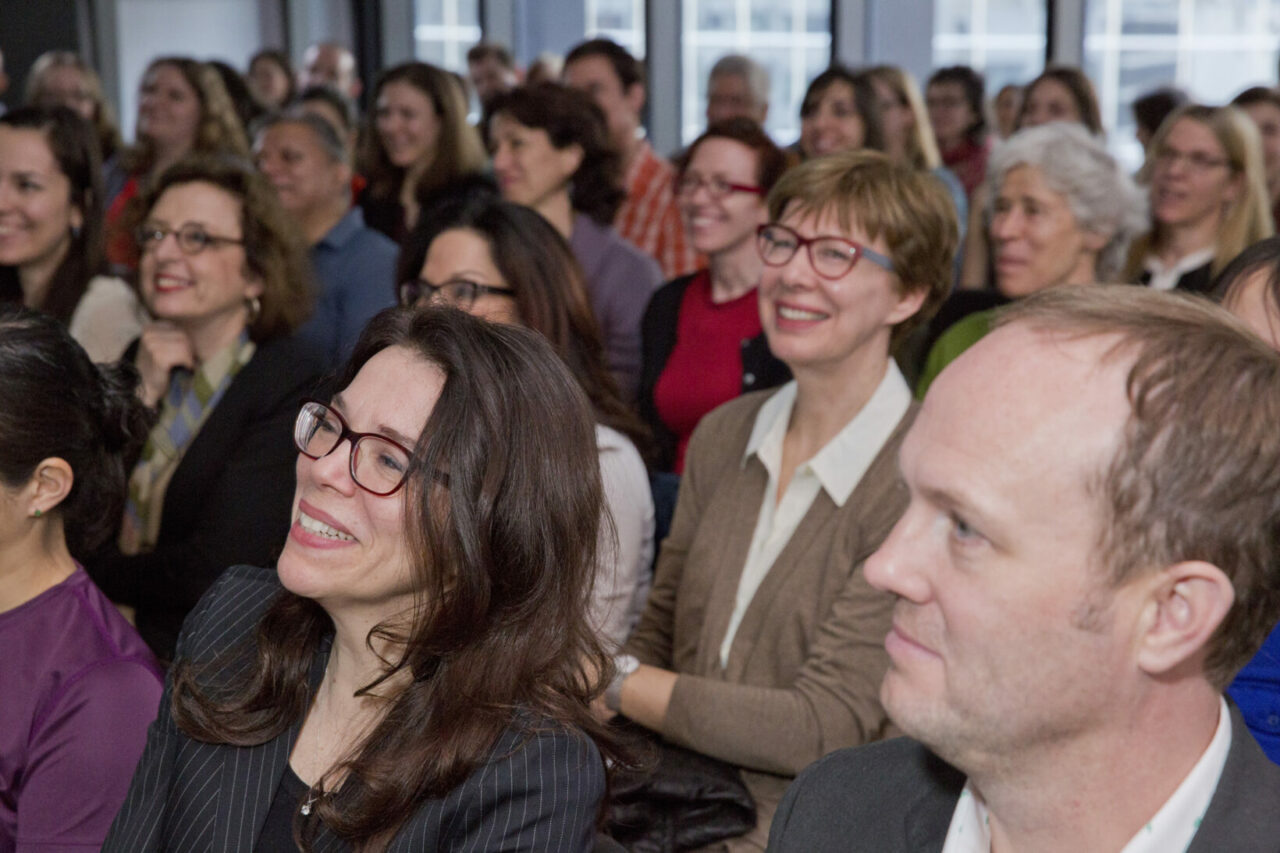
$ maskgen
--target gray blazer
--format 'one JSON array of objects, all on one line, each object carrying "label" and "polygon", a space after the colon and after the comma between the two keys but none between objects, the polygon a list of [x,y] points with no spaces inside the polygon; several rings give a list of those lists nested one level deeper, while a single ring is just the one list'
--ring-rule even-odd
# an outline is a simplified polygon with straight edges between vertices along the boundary
[{"label": "gray blazer", "polygon": [[[779,853],[926,853],[941,850],[966,776],[912,739],[899,738],[884,742],[832,753],[803,772],[788,790],[774,818],[767,850]],[[1270,762],[1254,740],[1237,708],[1231,705],[1233,737],[1226,764],[1211,803],[1187,853],[1278,853],[1280,846],[1280,767]]]},{"label": "gray blazer", "polygon": [[[529,735],[512,727],[496,744],[490,760],[444,798],[425,801],[394,837],[389,851],[591,851],[595,842],[595,822],[605,783],[603,763],[593,743],[583,735],[563,730],[544,730]],[[200,743],[182,734],[173,721],[170,702],[171,677],[126,798],[102,849],[132,853],[166,850],[248,853],[252,851],[285,770],[301,721],[267,743],[246,748]],[[251,637],[259,619],[281,587],[272,571],[244,566],[228,569],[188,618],[178,646],[178,656],[207,661]],[[317,851],[348,850],[348,846],[325,829],[314,846]],[[328,649],[320,649],[312,665],[313,690],[323,673]]]}]

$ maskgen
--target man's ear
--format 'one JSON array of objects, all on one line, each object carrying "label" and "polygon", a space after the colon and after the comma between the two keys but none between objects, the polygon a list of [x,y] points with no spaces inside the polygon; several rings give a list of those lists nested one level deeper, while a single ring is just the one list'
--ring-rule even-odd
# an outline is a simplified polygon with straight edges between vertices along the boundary
[{"label": "man's ear", "polygon": [[1148,585],[1141,633],[1138,639],[1137,662],[1142,670],[1152,676],[1168,673],[1202,652],[1210,638],[1225,618],[1234,600],[1234,588],[1224,572],[1215,565],[1202,561],[1187,561],[1174,564],[1159,572]]}]

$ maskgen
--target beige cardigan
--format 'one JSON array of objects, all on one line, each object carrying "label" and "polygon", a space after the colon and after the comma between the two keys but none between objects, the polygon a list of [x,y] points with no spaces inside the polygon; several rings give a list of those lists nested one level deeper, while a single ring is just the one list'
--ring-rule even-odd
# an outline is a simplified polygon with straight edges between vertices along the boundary
[{"label": "beige cardigan", "polygon": [[719,665],[719,648],[727,627],[769,475],[756,457],[742,458],[759,409],[773,391],[744,395],[706,415],[692,436],[670,533],[662,545],[648,605],[626,648],[643,662],[679,672],[661,734],[670,741],[743,767],[745,780],[758,804],[759,822],[745,849],[763,849],[771,817],[791,777],[827,752],[883,737],[889,723],[877,696],[889,661],[882,645],[891,623],[892,596],[869,587],[860,570],[865,559],[880,545],[906,507],[907,493],[897,469],[897,451],[917,408],[909,409],[842,508],[821,490],[752,599],[732,643],[726,669]]}]

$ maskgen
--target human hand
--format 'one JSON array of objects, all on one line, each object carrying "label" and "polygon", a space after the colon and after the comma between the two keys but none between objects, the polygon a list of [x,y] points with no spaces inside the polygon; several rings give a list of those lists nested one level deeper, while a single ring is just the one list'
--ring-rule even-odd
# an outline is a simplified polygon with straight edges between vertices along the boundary
[{"label": "human hand", "polygon": [[156,321],[146,325],[141,335],[135,363],[142,380],[138,395],[147,406],[155,407],[168,390],[170,374],[176,366],[194,370],[195,356],[191,342],[187,335],[176,326],[166,321]]}]

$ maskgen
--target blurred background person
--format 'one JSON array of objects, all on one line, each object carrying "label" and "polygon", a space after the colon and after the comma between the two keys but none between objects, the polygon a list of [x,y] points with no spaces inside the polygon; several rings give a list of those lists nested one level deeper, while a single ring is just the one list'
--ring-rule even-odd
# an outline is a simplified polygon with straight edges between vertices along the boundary
[{"label": "blurred background person", "polygon": [[757,826],[743,838],[726,841],[726,850],[761,850],[788,778],[836,747],[876,740],[888,726],[877,687],[889,663],[882,642],[892,620],[892,598],[868,586],[861,565],[887,535],[908,501],[896,468],[897,448],[915,414],[911,392],[888,352],[918,318],[929,315],[949,290],[958,224],[941,184],[876,152],[845,151],[807,161],[784,174],[768,197],[770,224],[757,237],[764,268],[758,291],[760,315],[772,352],[790,368],[795,379],[775,391],[747,394],[704,417],[690,442],[671,532],[662,545],[648,604],[604,697],[607,706],[669,741],[739,767],[757,806]]},{"label": "blurred background person", "polygon": [[619,45],[607,38],[596,38],[577,44],[566,56],[562,77],[565,84],[588,95],[602,111],[611,143],[621,156],[622,182],[625,195],[615,214],[613,227],[622,238],[658,262],[665,279],[695,271],[700,261],[688,245],[673,189],[675,171],[671,163],[657,154],[644,134],[642,119],[647,93],[644,65]]},{"label": "blurred background person", "polygon": [[810,82],[801,105],[801,132],[797,147],[803,160],[838,152],[865,148],[884,150],[884,137],[875,90],[869,79],[842,66],[833,65],[821,73]]},{"label": "blurred background person", "polygon": [[728,54],[719,58],[710,70],[707,83],[706,121],[708,126],[736,117],[749,118],[763,127],[768,113],[770,98],[770,80],[768,70],[749,56],[738,54]]},{"label": "blurred background person", "polygon": [[769,220],[765,198],[786,168],[785,157],[753,119],[740,116],[711,125],[689,148],[678,176],[677,193],[693,247],[709,260],[707,268],[664,284],[651,298],[642,321],[642,362],[639,408],[658,445],[657,470],[682,473],[689,439],[698,422],[716,407],[747,392],[774,387],[790,379],[790,370],[771,353],[762,329],[756,291],[763,267],[756,245],[756,230]]},{"label": "blurred background person", "polygon": [[568,367],[590,402],[596,424],[596,442],[608,516],[601,521],[601,542],[591,600],[592,623],[612,650],[621,645],[637,622],[649,588],[654,547],[654,507],[641,450],[650,444],[646,429],[625,403],[605,365],[603,348],[579,268],[566,241],[546,220],[529,208],[494,197],[481,196],[444,205],[428,227],[417,229],[407,242],[400,260],[401,304],[449,304],[487,320],[526,327],[544,336]]},{"label": "blurred background person", "polygon": [[[47,107],[62,105],[74,110],[94,126],[104,166],[121,152],[123,145],[113,109],[104,96],[101,81],[95,70],[86,63],[74,51],[54,50],[42,54],[33,65],[26,78],[25,91],[25,103],[30,106]],[[104,199],[114,197],[121,187],[107,185],[104,189]]]},{"label": "blurred background person", "polygon": [[928,113],[943,163],[959,178],[973,204],[975,191],[985,178],[986,164],[990,149],[983,106],[985,98],[985,80],[980,74],[969,66],[947,66],[934,72],[926,83],[925,100]]},{"label": "blurred background person", "polygon": [[366,122],[360,170],[369,183],[359,198],[366,224],[400,243],[432,204],[461,192],[480,191],[491,185],[481,176],[485,163],[485,152],[478,132],[467,122],[467,103],[460,85],[448,71],[420,62],[408,62],[388,69],[381,73],[373,90],[373,110]]},{"label": "blurred background person", "polygon": [[97,139],[89,123],[64,105],[47,108],[25,107],[0,116],[0,301],[18,302],[50,314],[70,328],[72,336],[87,350],[93,361],[115,361],[141,330],[145,317],[133,288],[119,278],[105,274],[102,221],[102,181]]},{"label": "blurred background person", "polygon": [[295,519],[275,570],[238,565],[226,572],[184,628],[183,647],[124,805],[103,848],[106,852],[188,848],[188,840],[221,834],[234,850],[323,850],[591,850],[609,762],[620,758],[612,736],[588,709],[610,664],[586,616],[602,497],[590,413],[581,392],[545,341],[527,330],[479,321],[453,309],[386,311],[365,331],[329,402],[309,401],[297,412]]},{"label": "blurred background person", "polygon": [[352,173],[343,139],[324,118],[296,109],[269,117],[258,127],[254,147],[255,163],[275,190],[282,205],[299,226],[306,241],[317,284],[315,311],[296,333],[314,344],[333,368],[345,361],[365,324],[381,310],[395,304],[395,267],[398,248],[389,238],[365,225],[361,209],[352,205],[350,192]]},{"label": "blurred background person", "polygon": [[640,371],[640,321],[650,297],[661,283],[661,272],[655,261],[621,238],[610,225],[624,197],[617,151],[611,146],[601,110],[584,93],[556,84],[519,87],[497,98],[492,105],[491,126],[494,172],[502,197],[537,210],[569,242],[583,275],[605,347],[607,363],[626,401],[631,402],[636,398]]},{"label": "blurred background person", "polygon": [[936,317],[950,324],[932,346],[915,392],[920,399],[941,370],[990,330],[995,306],[1051,287],[1119,281],[1131,241],[1147,227],[1147,205],[1143,193],[1098,139],[1079,124],[1058,122],[1020,131],[996,149],[989,163],[989,178],[993,191],[989,235],[995,256],[996,292],[956,292]]},{"label": "blurred background person", "polygon": [[311,307],[311,286],[301,238],[264,178],[238,158],[204,157],[186,159],[164,171],[140,200],[145,214],[137,236],[142,250],[139,272],[141,296],[154,320],[125,355],[139,368],[143,403],[159,409],[159,418],[131,475],[126,510],[117,540],[85,566],[109,598],[136,611],[138,631],[162,660],[170,660],[183,618],[227,565],[272,561],[288,532],[293,458],[288,431],[304,395],[314,391],[321,367],[320,357],[292,335]]},{"label": "blurred background person", "polygon": [[1135,136],[1145,153],[1153,136],[1170,113],[1188,102],[1188,96],[1182,90],[1171,87],[1161,87],[1145,93],[1133,101],[1131,109],[1135,124]]},{"label": "blurred background person", "polygon": [[1275,89],[1261,86],[1248,88],[1232,100],[1231,105],[1240,109],[1251,119],[1259,133],[1268,198],[1273,224],[1280,221],[1280,94]]},{"label": "blurred background person", "polygon": [[240,121],[240,126],[244,132],[246,147],[252,143],[248,134],[251,126],[267,112],[267,108],[253,94],[246,80],[239,70],[226,62],[214,59],[206,63],[216,71],[221,79]]},{"label": "blurred background person", "polygon": [[509,49],[500,44],[489,42],[480,42],[469,49],[466,55],[469,81],[483,110],[494,96],[515,87],[520,81],[519,71]]},{"label": "blurred background person", "polygon": [[1059,121],[1073,122],[1083,126],[1095,135],[1104,135],[1096,92],[1089,78],[1078,68],[1067,66],[1050,66],[1025,87],[1022,105],[1017,124],[1018,129]]},{"label": "blurred background person", "polygon": [[343,45],[331,42],[323,42],[309,46],[304,55],[303,66],[298,75],[297,82],[299,90],[315,85],[330,87],[354,103],[358,103],[364,88],[356,70],[355,58],[351,51]]},{"label": "blurred background person", "polygon": [[1274,233],[1260,142],[1256,128],[1242,111],[1232,106],[1214,107],[1192,104],[1178,109],[1164,121],[1148,148],[1150,229],[1133,243],[1123,278],[1159,289],[1180,289],[1208,293],[1214,277],[1244,248]]},{"label": "blurred background person", "polygon": [[[298,93],[292,104],[300,110],[317,115],[325,120],[333,127],[343,141],[347,154],[348,162],[353,162],[357,149],[357,139],[358,129],[354,105],[345,97],[328,86],[309,86]],[[353,178],[353,201],[358,198],[360,192],[366,184],[362,176],[355,174]]]},{"label": "blurred background person", "polygon": [[296,81],[290,61],[284,53],[275,49],[263,49],[254,54],[250,60],[245,78],[248,85],[255,98],[267,109],[276,110],[281,109],[292,101],[296,93]]},{"label": "blurred background person", "polygon": [[248,156],[247,137],[219,75],[212,67],[187,57],[170,56],[155,59],[147,67],[140,84],[135,144],[122,155],[119,162],[124,178],[119,193],[106,200],[106,252],[109,263],[131,270],[136,267],[138,251],[131,232],[139,209],[128,210],[129,204],[161,172],[190,153]]},{"label": "blurred background person", "polygon": [[125,489],[126,458],[140,447],[149,419],[135,392],[137,372],[125,364],[96,368],[58,322],[49,316],[12,306],[0,306],[0,539],[0,681],[5,695],[0,711],[0,850],[79,850],[99,847],[122,801],[160,698],[162,672],[141,638],[87,576],[76,560],[111,534],[111,519],[119,516]]},{"label": "blurred background person", "polygon": [[1024,94],[1024,90],[1022,86],[1015,84],[1005,84],[999,91],[992,102],[992,113],[994,120],[994,131],[999,139],[1006,139],[1014,133],[1018,116],[1020,112]]},{"label": "blurred background person", "polygon": [[559,82],[563,73],[564,57],[548,50],[540,53],[529,65],[525,73],[524,85],[534,85],[538,83]]}]

